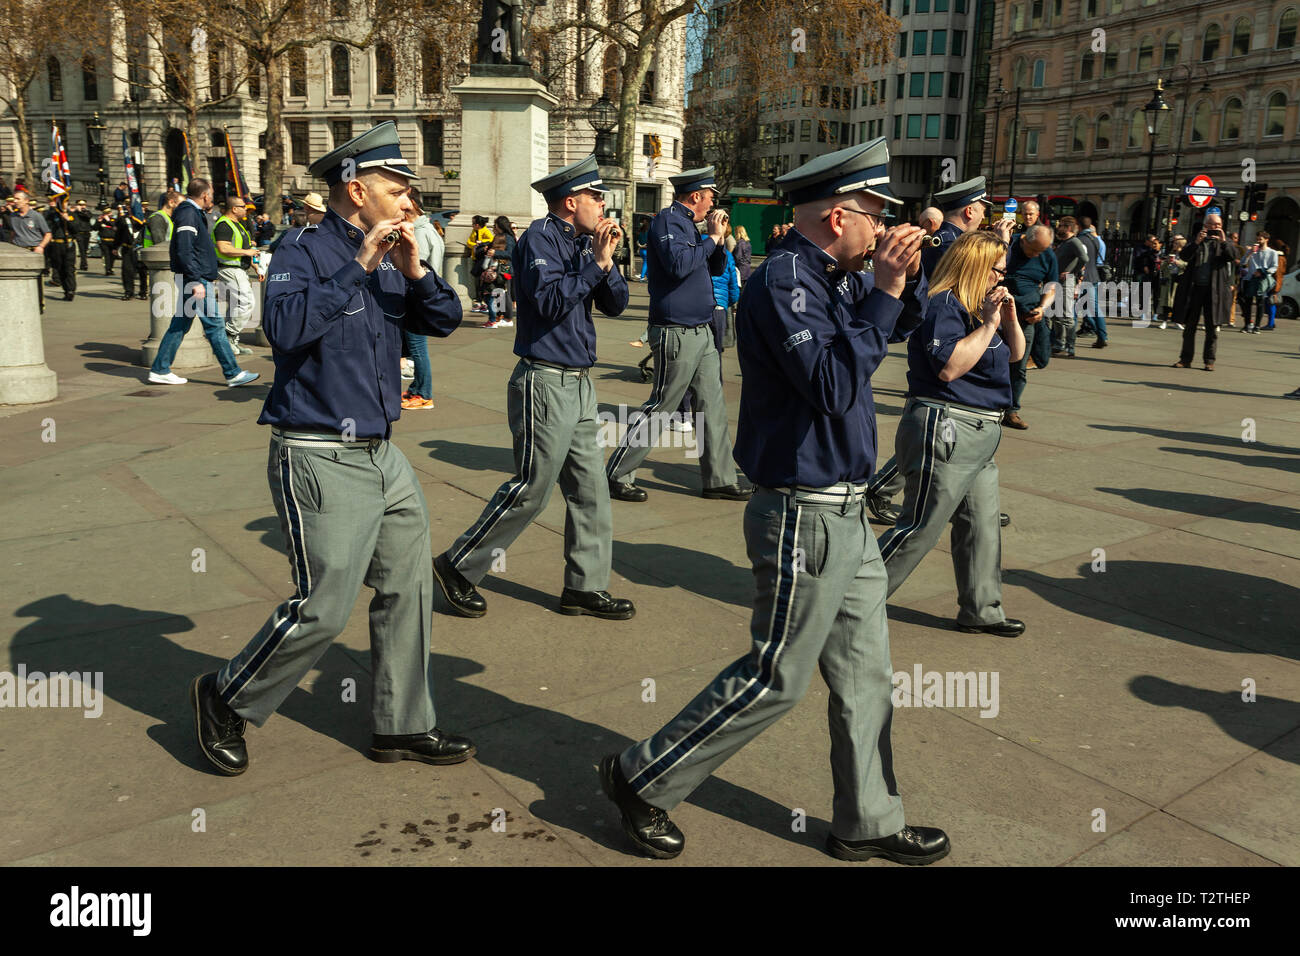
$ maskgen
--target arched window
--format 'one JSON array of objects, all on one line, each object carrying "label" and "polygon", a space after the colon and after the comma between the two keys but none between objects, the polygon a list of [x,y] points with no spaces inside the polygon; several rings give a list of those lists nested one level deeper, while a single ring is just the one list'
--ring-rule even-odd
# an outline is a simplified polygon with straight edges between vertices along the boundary
[{"label": "arched window", "polygon": [[1109,114],[1103,113],[1097,121],[1095,144],[1095,149],[1099,151],[1109,150],[1111,143],[1111,119]]},{"label": "arched window", "polygon": [[1139,108],[1133,111],[1129,122],[1127,144],[1128,148],[1139,148],[1144,145],[1145,129],[1145,116],[1143,110]]},{"label": "arched window", "polygon": [[1164,38],[1162,58],[1162,66],[1167,69],[1177,64],[1180,56],[1181,48],[1181,40],[1180,35],[1176,32],[1172,32]]},{"label": "arched window", "polygon": [[98,100],[97,78],[96,59],[91,55],[87,54],[81,61],[83,85],[83,100],[88,101]]},{"label": "arched window", "polygon": [[1240,139],[1241,134],[1242,102],[1239,98],[1233,97],[1225,102],[1222,112],[1222,119],[1220,137],[1220,141]]},{"label": "arched window", "polygon": [[1222,31],[1218,24],[1211,23],[1206,29],[1202,45],[1201,60],[1206,61],[1213,60],[1218,54]]},{"label": "arched window", "polygon": [[1295,8],[1288,8],[1282,15],[1279,21],[1275,47],[1279,49],[1289,49],[1295,46],[1298,22],[1300,24],[1300,12]]},{"label": "arched window", "polygon": [[1142,37],[1139,47],[1137,59],[1137,71],[1141,73],[1149,72],[1152,68],[1154,63],[1154,45],[1151,36]]},{"label": "arched window", "polygon": [[1234,24],[1230,56],[1246,56],[1250,52],[1251,38],[1251,25],[1248,19],[1243,17],[1238,19]]},{"label": "arched window", "polygon": [[1084,81],[1093,79],[1094,75],[1094,56],[1092,52],[1089,48],[1085,47],[1080,55],[1080,59],[1079,80]]},{"label": "arched window", "polygon": [[289,95],[296,97],[305,97],[307,93],[306,70],[306,59],[304,49],[296,46],[289,54]]},{"label": "arched window", "polygon": [[602,92],[612,100],[617,100],[621,83],[621,67],[618,47],[611,45],[604,50],[602,69]]},{"label": "arched window", "polygon": [[1023,88],[1026,84],[1028,70],[1027,61],[1022,57],[1016,60],[1013,70],[1013,80],[1012,89]]},{"label": "arched window", "polygon": [[1045,60],[1039,59],[1034,61],[1032,75],[1032,86],[1035,88],[1042,88],[1045,84]]},{"label": "arched window", "polygon": [[376,44],[374,55],[375,59],[376,91],[378,95],[395,95],[395,57],[393,47],[387,42],[382,41]]},{"label": "arched window", "polygon": [[1210,105],[1208,101],[1201,101],[1194,110],[1191,134],[1191,143],[1208,142],[1208,137],[1210,121]]},{"label": "arched window", "polygon": [[63,91],[60,61],[54,55],[47,58],[47,75],[50,101],[54,102],[63,101]]},{"label": "arched window", "polygon": [[214,148],[225,148],[225,143],[224,134],[222,130],[214,127],[209,129],[210,146]]},{"label": "arched window", "polygon": [[422,83],[422,88],[424,96],[435,96],[440,94],[442,89],[442,60],[440,48],[434,41],[430,40],[424,43],[421,53]]},{"label": "arched window", "polygon": [[1284,131],[1284,118],[1286,107],[1286,96],[1282,91],[1272,93],[1267,102],[1263,132],[1263,136],[1281,136]]},{"label": "arched window", "polygon": [[1083,116],[1079,116],[1073,121],[1072,132],[1072,151],[1077,152],[1082,152],[1085,148],[1085,138],[1086,122]]},{"label": "arched window", "polygon": [[331,49],[331,74],[332,78],[331,91],[333,96],[350,96],[350,57],[349,52],[345,46],[338,44]]}]

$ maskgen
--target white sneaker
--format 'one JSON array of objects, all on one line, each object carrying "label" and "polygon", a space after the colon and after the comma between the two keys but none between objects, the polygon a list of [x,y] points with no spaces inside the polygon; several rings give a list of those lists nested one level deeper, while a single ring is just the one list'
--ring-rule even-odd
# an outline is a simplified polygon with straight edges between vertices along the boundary
[{"label": "white sneaker", "polygon": [[510,328],[514,326],[514,320],[503,320],[498,321],[498,327],[503,327]]},{"label": "white sneaker", "polygon": [[401,378],[406,379],[413,379],[415,374],[412,360],[406,359],[401,359]]},{"label": "white sneaker", "polygon": [[1163,330],[1167,329],[1167,321],[1161,321],[1159,324],[1159,329]]},{"label": "white sneaker", "polygon": [[155,373],[151,371],[148,376],[148,382],[155,384],[180,385],[186,384],[188,380],[171,372],[164,374]]},{"label": "white sneaker", "polygon": [[226,380],[227,387],[237,387],[249,384],[261,377],[259,373],[247,371],[241,371],[239,374],[232,378]]}]

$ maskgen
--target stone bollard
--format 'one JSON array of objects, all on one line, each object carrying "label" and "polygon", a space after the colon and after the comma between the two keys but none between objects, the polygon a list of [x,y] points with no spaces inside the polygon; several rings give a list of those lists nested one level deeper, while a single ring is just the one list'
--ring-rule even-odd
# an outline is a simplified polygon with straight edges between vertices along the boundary
[{"label": "stone bollard", "polygon": [[16,246],[0,243],[0,301],[5,305],[0,311],[0,404],[33,404],[51,401],[57,397],[57,375],[45,363],[38,285],[44,265],[43,257]]},{"label": "stone bollard", "polygon": [[[142,256],[149,273],[150,291],[149,304],[150,336],[142,345],[141,365],[151,367],[156,357],[163,338],[174,316],[177,294],[176,277],[170,270],[169,248],[165,243],[143,249]],[[216,364],[216,359],[204,334],[201,322],[196,316],[171,365],[172,371],[200,369]]]}]

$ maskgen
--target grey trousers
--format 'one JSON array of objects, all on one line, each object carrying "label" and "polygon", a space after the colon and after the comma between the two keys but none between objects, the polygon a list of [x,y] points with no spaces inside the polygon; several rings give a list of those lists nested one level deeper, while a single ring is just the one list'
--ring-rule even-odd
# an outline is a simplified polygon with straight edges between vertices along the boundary
[{"label": "grey trousers", "polygon": [[716,349],[711,325],[691,328],[676,326],[651,326],[649,332],[655,363],[655,378],[649,398],[629,419],[626,433],[605,467],[609,480],[629,484],[635,482],[635,471],[650,452],[655,434],[661,434],[663,429],[652,426],[651,415],[675,413],[688,387],[694,389],[697,422],[702,419],[701,452],[701,473],[704,489],[736,484],[737,479],[721,382],[720,358]]},{"label": "grey trousers", "polygon": [[862,499],[851,505],[813,505],[803,493],[792,496],[759,487],[745,508],[744,534],[758,589],[751,622],[752,650],[717,675],[712,683],[656,734],[629,747],[620,756],[621,767],[632,788],[648,803],[667,811],[683,801],[712,771],[799,702],[818,666],[830,690],[828,709],[834,794],[832,832],[843,840],[860,840],[893,834],[904,826],[903,809],[894,775],[890,734],[892,719],[892,678],[885,607],[887,580]]},{"label": "grey trousers", "polygon": [[589,374],[562,371],[520,360],[510,378],[507,398],[509,423],[513,434],[516,474],[499,487],[474,525],[461,535],[447,552],[449,563],[475,585],[546,506],[557,481],[566,500],[564,587],[585,591],[604,590],[608,587],[612,560],[612,515],[599,438],[600,424],[595,390]]},{"label": "grey trousers", "polygon": [[296,592],[276,609],[248,645],[219,671],[217,686],[223,700],[241,716],[261,727],[343,631],[363,583],[374,589],[369,617],[372,664],[372,728],[377,735],[424,733],[435,726],[430,649],[433,582],[427,505],[414,471],[400,449],[386,441],[339,443],[334,447],[271,439],[267,479],[288,548]]},{"label": "grey trousers", "polygon": [[896,457],[892,457],[886,462],[880,466],[869,482],[869,493],[876,496],[892,499],[904,490],[905,484],[903,476],[898,466]]},{"label": "grey trousers", "polygon": [[891,596],[938,541],[946,524],[951,521],[951,551],[958,590],[958,623],[970,625],[998,623],[1005,620],[1000,575],[1000,510],[997,466],[992,459],[1002,436],[999,422],[980,420],[909,400],[896,434],[896,457],[906,484],[902,512],[897,524],[882,535],[878,544],[889,578],[888,592]]}]

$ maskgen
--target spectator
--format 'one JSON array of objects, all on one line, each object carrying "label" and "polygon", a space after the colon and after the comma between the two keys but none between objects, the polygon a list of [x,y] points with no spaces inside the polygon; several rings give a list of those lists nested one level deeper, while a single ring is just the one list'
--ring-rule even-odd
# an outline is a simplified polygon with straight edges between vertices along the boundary
[{"label": "spectator", "polygon": [[313,192],[306,195],[302,201],[303,208],[306,212],[306,219],[308,224],[317,225],[323,220],[326,214],[326,208],[324,200],[320,194]]},{"label": "spectator", "polygon": [[240,343],[240,334],[254,312],[253,291],[247,270],[259,255],[255,243],[246,225],[248,209],[253,207],[238,196],[229,196],[224,205],[224,213],[217,221],[211,233],[218,262],[218,282],[219,300],[225,304],[225,330],[233,354],[252,354],[252,350]]},{"label": "spectator", "polygon": [[1181,356],[1173,367],[1190,368],[1194,353],[1197,327],[1204,318],[1205,336],[1203,351],[1204,367],[1208,372],[1214,369],[1217,345],[1217,326],[1225,321],[1232,306],[1236,263],[1243,251],[1228,240],[1219,213],[1209,213],[1184,257],[1188,265],[1180,280],[1175,299],[1175,317],[1184,326]]},{"label": "spectator", "polygon": [[[405,410],[425,410],[434,408],[430,365],[428,355],[426,336],[403,329],[404,345],[412,364],[412,376],[410,384],[402,395],[401,407]],[[419,192],[413,188],[409,194],[412,207],[406,218],[413,224],[420,262],[434,273],[440,270],[443,245],[442,240],[431,222],[424,214]]]},{"label": "spectator", "polygon": [[281,225],[287,226],[291,224],[292,218],[292,214],[294,211],[295,205],[292,197],[287,194],[283,194],[281,200]]},{"label": "spectator", "polygon": [[[503,215],[497,217],[493,224],[494,228],[494,235],[496,239],[505,238],[504,256],[506,273],[513,274],[513,258],[517,240],[515,228],[509,218]],[[507,319],[513,321],[515,310],[515,305],[513,291],[513,283],[507,283],[505,299],[505,312]],[[627,261],[625,250],[621,261]]]},{"label": "spectator", "polygon": [[1036,225],[1026,230],[1020,238],[1012,242],[1006,253],[1005,271],[1000,283],[1010,291],[1025,341],[1024,353],[1011,367],[1011,404],[1003,418],[1003,425],[1022,430],[1028,427],[1019,414],[1022,394],[1027,383],[1027,360],[1032,348],[1035,352],[1035,361],[1044,368],[1050,359],[1050,334],[1043,320],[1057,293],[1056,281],[1060,271],[1056,257],[1052,250],[1052,233],[1046,226]]},{"label": "spectator", "polygon": [[[649,217],[638,217],[638,225],[635,240],[636,255],[641,259],[641,270],[635,281],[647,282],[648,260]],[[643,343],[637,342],[635,345],[639,346]]]},{"label": "spectator", "polygon": [[1278,265],[1276,273],[1276,283],[1269,298],[1269,323],[1263,330],[1275,330],[1276,311],[1280,303],[1280,296],[1283,279],[1287,272],[1288,264],[1289,247],[1282,241],[1275,237],[1270,240],[1270,245],[1278,251]]},{"label": "spectator", "polygon": [[147,229],[143,244],[145,248],[155,245],[170,244],[173,233],[172,213],[181,200],[179,191],[168,189],[161,198],[161,208],[146,218]]},{"label": "spectator", "polygon": [[[1257,237],[1258,241],[1250,255],[1243,259],[1244,276],[1242,301],[1243,333],[1256,334],[1260,331],[1277,280],[1279,259],[1277,250],[1269,247],[1269,232],[1261,230]],[[1255,319],[1252,325],[1252,311]]]},{"label": "spectator", "polygon": [[753,270],[752,261],[752,247],[745,226],[739,225],[734,228],[737,241],[733,256],[737,268],[739,281],[742,285],[747,282]]},{"label": "spectator", "polygon": [[917,225],[924,229],[927,235],[932,235],[938,231],[944,220],[944,216],[942,210],[932,206],[922,210],[917,219]]},{"label": "spectator", "polygon": [[[29,195],[24,191],[15,190],[12,214],[6,216],[13,243],[21,248],[27,249],[43,259],[46,249],[52,240],[51,231],[44,217],[31,206]],[[38,281],[40,312],[44,312],[44,283]]]},{"label": "spectator", "polygon": [[1065,216],[1057,221],[1056,230],[1057,244],[1055,249],[1062,300],[1059,310],[1061,316],[1052,322],[1052,345],[1054,351],[1061,350],[1068,356],[1073,356],[1076,342],[1076,308],[1080,287],[1084,281],[1090,253],[1087,246],[1078,236],[1078,223],[1073,217]]},{"label": "spectator", "polygon": [[14,193],[6,183],[3,175],[0,175],[0,201],[7,200],[11,198]]},{"label": "spectator", "polygon": [[114,191],[114,196],[113,200],[114,204],[119,206],[127,202],[130,197],[130,193],[126,181],[121,181]]},{"label": "spectator", "polygon": [[[482,260],[494,237],[491,231],[487,226],[487,216],[472,216],[471,229],[466,241],[467,254],[471,261],[471,276],[476,278],[482,274]],[[473,312],[488,312],[483,291],[480,287],[476,292],[477,298],[472,307]]]},{"label": "spectator", "polygon": [[1026,232],[1035,225],[1039,224],[1040,218],[1040,208],[1038,203],[1033,200],[1028,200],[1022,204],[1020,208],[1024,219],[1024,231]]},{"label": "spectator", "polygon": [[1100,251],[1099,240],[1092,231],[1084,231],[1081,227],[1076,234],[1081,243],[1088,249],[1078,300],[1082,308],[1082,322],[1078,334],[1097,336],[1093,347],[1104,348],[1106,344],[1096,345],[1097,342],[1107,343],[1108,339],[1105,318],[1100,307],[1098,285],[1101,279],[1099,264],[1102,255]]},{"label": "spectator", "polygon": [[485,328],[513,327],[513,308],[509,294],[512,264],[505,254],[507,242],[505,236],[497,236],[483,253],[479,278],[479,287],[487,308],[488,318]]},{"label": "spectator", "polygon": [[[1159,258],[1159,270],[1161,281],[1161,306],[1160,329],[1166,329],[1173,316],[1175,297],[1179,277],[1187,267],[1187,263],[1182,257],[1182,252],[1188,242],[1185,236],[1176,236],[1171,240],[1169,252]],[[1184,327],[1175,321],[1175,328],[1181,331]]]}]

